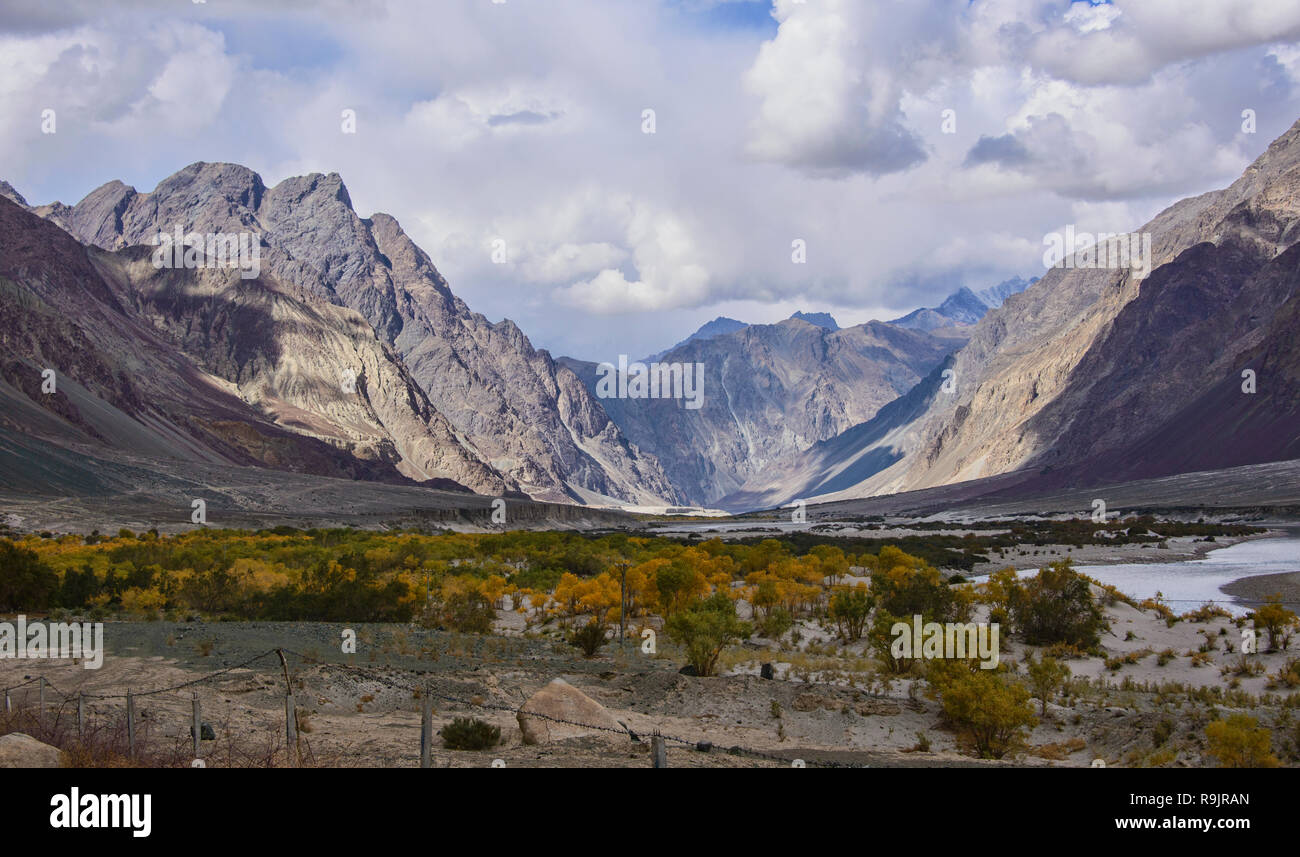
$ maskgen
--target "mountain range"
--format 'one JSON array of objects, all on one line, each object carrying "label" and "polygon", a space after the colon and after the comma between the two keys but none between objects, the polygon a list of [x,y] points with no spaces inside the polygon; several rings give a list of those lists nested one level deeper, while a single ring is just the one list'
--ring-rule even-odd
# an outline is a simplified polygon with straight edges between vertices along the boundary
[{"label": "mountain range", "polygon": [[[628,508],[707,506],[738,510],[906,492],[988,480],[988,492],[1053,490],[1300,458],[1300,296],[1300,126],[1297,122],[1229,187],[1175,203],[1137,231],[1150,237],[1152,265],[1144,280],[1131,268],[1054,267],[1040,279],[1014,279],[983,290],[960,287],[940,305],[843,329],[828,313],[800,313],[773,325],[718,318],[649,361],[699,369],[701,399],[616,397],[601,387],[602,364],[548,354],[509,320],[492,323],[458,299],[430,259],[388,214],[359,217],[338,174],[311,174],[267,186],[255,172],[234,164],[193,163],[145,192],[111,181],[74,204],[33,205],[0,181],[0,474],[8,491],[48,496],[115,490],[85,462],[118,460],[167,473],[226,468],[427,489],[432,492]],[[159,235],[255,235],[260,255],[255,271],[210,265],[157,265]]]},{"label": "mountain range", "polygon": [[827,501],[914,491],[1016,473],[1015,492],[1047,491],[1064,486],[1085,486],[1289,460],[1300,456],[1300,356],[1297,352],[1300,270],[1300,122],[1275,141],[1232,186],[1175,203],[1137,231],[1151,237],[1152,271],[1144,280],[1131,268],[1057,267],[972,325],[968,342],[945,368],[870,420],[765,470],[719,504],[729,509],[774,506],[796,499]]}]

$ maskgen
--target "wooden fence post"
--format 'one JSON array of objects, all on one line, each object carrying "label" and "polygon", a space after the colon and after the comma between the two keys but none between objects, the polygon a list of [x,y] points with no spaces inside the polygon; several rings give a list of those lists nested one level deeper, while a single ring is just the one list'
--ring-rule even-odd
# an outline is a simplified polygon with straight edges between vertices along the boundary
[{"label": "wooden fence post", "polygon": [[201,758],[201,709],[199,696],[197,690],[193,690],[193,754],[195,759]]},{"label": "wooden fence post", "polygon": [[134,759],[135,756],[134,697],[128,688],[126,695],[126,722],[128,746],[128,757]]},{"label": "wooden fence post", "polygon": [[299,762],[298,751],[298,739],[296,717],[296,708],[293,693],[289,692],[285,699],[286,723],[286,739],[290,765],[297,767]]},{"label": "wooden fence post", "polygon": [[432,698],[429,686],[426,682],[422,695],[421,737],[420,754],[420,768],[431,768],[432,720]]},{"label": "wooden fence post", "polygon": [[652,756],[652,766],[655,768],[668,768],[665,739],[660,735],[657,734],[652,736],[651,742]]},{"label": "wooden fence post", "polygon": [[295,767],[300,763],[296,717],[296,709],[290,675],[288,670],[287,661],[283,649],[275,649],[282,666],[286,690],[286,739],[290,765]]},{"label": "wooden fence post", "polygon": [[10,694],[7,688],[4,695],[4,705],[5,713],[8,714],[12,712],[12,706],[11,701]]}]

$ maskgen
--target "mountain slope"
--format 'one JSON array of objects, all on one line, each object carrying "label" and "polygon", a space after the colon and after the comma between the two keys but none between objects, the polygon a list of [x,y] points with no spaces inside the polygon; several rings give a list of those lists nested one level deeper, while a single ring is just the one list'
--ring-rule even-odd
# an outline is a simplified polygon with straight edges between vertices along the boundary
[{"label": "mountain slope", "polygon": [[[500,493],[513,487],[457,440],[445,420],[431,408],[394,354],[381,345],[357,314],[326,304],[304,303],[269,278],[243,279],[232,269],[156,268],[146,247],[111,253],[83,246],[62,230],[5,199],[0,201],[0,294],[4,304],[0,348],[7,383],[0,385],[4,429],[59,443],[102,447],[155,459],[261,466],[307,473],[403,483],[412,478],[440,486]],[[345,396],[338,380],[348,369],[361,373],[356,392]],[[55,371],[55,391],[42,390],[43,370]]]},{"label": "mountain slope", "polygon": [[656,462],[633,447],[577,378],[531,344],[512,322],[490,323],[454,296],[432,263],[388,215],[359,218],[337,174],[292,177],[268,189],[254,172],[238,165],[196,163],[163,180],[152,193],[140,193],[118,182],[109,182],[72,207],[55,204],[35,209],[85,242],[109,249],[150,242],[158,232],[256,232],[262,239],[262,267],[283,284],[317,298],[356,310],[400,356],[437,411],[446,416],[457,434],[488,463],[536,498],[588,502],[665,502],[678,498]]},{"label": "mountain slope", "polygon": [[[1291,299],[1283,253],[1300,235],[1300,129],[1297,122],[1228,188],[1175,203],[1138,231],[1151,234],[1153,273],[1143,282],[1126,270],[1052,268],[1042,279],[978,321],[953,365],[954,395],[936,396],[911,425],[873,443],[889,450],[876,458],[885,465],[836,497],[867,496],[928,488],[1029,468],[1066,468],[1055,479],[1077,478],[1098,468],[1133,474],[1171,473],[1206,459],[1189,453],[1141,462],[1155,436],[1169,442],[1179,432],[1167,419],[1202,396],[1214,396],[1239,385],[1247,354],[1273,354],[1281,366],[1289,364],[1289,333],[1273,324],[1274,315]],[[1237,410],[1222,411],[1228,400],[1209,398],[1200,403],[1195,422],[1245,419],[1241,407],[1255,408],[1253,419],[1265,419],[1262,399],[1236,398]],[[1231,435],[1198,434],[1200,444],[1218,448],[1255,432],[1239,422]],[[1293,445],[1284,425],[1274,427],[1283,433],[1269,443],[1270,455],[1284,455]],[[1217,460],[1236,461],[1240,456],[1218,455]],[[1284,414],[1287,388],[1280,386]]]}]

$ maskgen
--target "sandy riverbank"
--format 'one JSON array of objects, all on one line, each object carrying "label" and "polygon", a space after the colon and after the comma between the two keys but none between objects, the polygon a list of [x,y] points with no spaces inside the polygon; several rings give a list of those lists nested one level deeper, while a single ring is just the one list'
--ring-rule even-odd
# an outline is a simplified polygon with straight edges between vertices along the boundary
[{"label": "sandy riverbank", "polygon": [[1283,601],[1293,604],[1300,603],[1300,572],[1290,572],[1278,574],[1263,575],[1240,579],[1222,587],[1222,591],[1237,598],[1253,603],[1261,603],[1270,595],[1280,595]]},{"label": "sandy riverbank", "polygon": [[1191,536],[1170,538],[1164,543],[1167,547],[1151,544],[1108,544],[1073,546],[1060,545],[1032,546],[1021,546],[990,562],[975,564],[971,575],[985,575],[1012,565],[1018,570],[1036,569],[1063,558],[1071,558],[1076,566],[1179,562],[1200,559],[1210,552],[1252,540],[1285,536],[1288,532],[1278,529],[1271,529],[1263,533],[1236,537],[1220,536],[1214,542]]}]

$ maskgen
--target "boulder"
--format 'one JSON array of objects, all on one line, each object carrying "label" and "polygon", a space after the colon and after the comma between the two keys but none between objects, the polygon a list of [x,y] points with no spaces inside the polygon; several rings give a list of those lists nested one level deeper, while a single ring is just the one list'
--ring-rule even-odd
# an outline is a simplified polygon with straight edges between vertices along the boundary
[{"label": "boulder", "polygon": [[593,734],[608,737],[614,737],[610,730],[626,735],[625,730],[603,706],[558,677],[531,696],[516,714],[524,744],[538,744]]},{"label": "boulder", "polygon": [[61,752],[58,748],[39,741],[23,733],[10,733],[0,737],[0,768],[61,768]]}]

